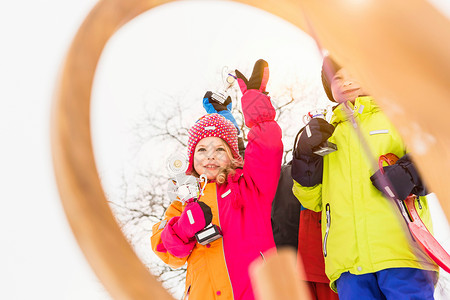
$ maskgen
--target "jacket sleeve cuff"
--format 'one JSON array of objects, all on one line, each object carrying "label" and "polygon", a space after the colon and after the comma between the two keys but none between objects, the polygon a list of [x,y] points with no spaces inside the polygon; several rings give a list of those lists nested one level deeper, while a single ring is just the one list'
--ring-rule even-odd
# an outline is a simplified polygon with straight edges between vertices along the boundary
[{"label": "jacket sleeve cuff", "polygon": [[311,187],[304,187],[294,180],[293,185],[292,191],[295,197],[300,201],[302,206],[307,209],[318,212],[322,210],[322,186],[321,184]]}]

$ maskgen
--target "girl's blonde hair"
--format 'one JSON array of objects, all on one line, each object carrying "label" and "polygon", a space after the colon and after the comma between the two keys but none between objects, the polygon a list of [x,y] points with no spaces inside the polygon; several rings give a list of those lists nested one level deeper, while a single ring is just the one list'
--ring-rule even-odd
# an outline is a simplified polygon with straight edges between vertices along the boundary
[{"label": "girl's blonde hair", "polygon": [[[228,166],[220,168],[217,176],[215,181],[219,184],[223,184],[227,181],[228,175],[234,175],[235,173],[235,169],[243,166],[243,161],[238,160],[234,158],[229,145],[222,139],[221,138],[222,143],[225,148],[225,151],[227,155],[230,160],[230,164]],[[191,174],[196,177],[200,177],[200,176],[196,171],[194,168]]]}]

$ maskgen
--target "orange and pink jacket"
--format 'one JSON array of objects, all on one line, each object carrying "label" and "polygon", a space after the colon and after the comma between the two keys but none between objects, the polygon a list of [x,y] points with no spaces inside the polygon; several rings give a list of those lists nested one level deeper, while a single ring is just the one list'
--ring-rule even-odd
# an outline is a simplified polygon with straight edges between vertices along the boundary
[{"label": "orange and pink jacket", "polygon": [[[242,107],[246,125],[250,128],[245,155],[245,162],[242,169],[237,169],[233,176],[229,176],[226,182],[220,185],[213,182],[208,183],[200,200],[210,206],[213,214],[212,222],[221,228],[224,237],[203,246],[194,242],[184,244],[174,236],[170,220],[182,213],[184,206],[175,200],[166,211],[164,220],[154,225],[151,240],[153,251],[166,263],[175,268],[181,267],[187,262],[186,286],[185,295],[189,294],[189,300],[204,299],[236,299],[243,300],[254,299],[249,273],[249,265],[254,261],[263,259],[265,252],[275,248],[271,224],[271,207],[278,183],[283,149],[281,138],[281,129],[275,121],[275,111],[268,96],[256,90],[249,90],[242,96]],[[164,245],[171,245],[170,250],[162,244],[161,233],[168,229],[172,234],[165,234],[163,238],[171,238],[171,241],[164,241]],[[181,249],[187,254],[182,257],[178,257]]]}]

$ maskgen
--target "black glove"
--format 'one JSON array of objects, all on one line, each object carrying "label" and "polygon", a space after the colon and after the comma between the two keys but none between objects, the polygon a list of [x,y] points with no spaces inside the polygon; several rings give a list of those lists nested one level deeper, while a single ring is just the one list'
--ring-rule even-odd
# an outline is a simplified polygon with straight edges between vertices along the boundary
[{"label": "black glove", "polygon": [[236,75],[238,83],[243,94],[248,90],[252,89],[256,89],[265,94],[269,94],[265,90],[269,77],[269,71],[268,64],[264,59],[260,59],[255,63],[252,74],[249,80],[239,71],[235,70]]},{"label": "black glove", "polygon": [[221,115],[233,123],[238,131],[238,135],[240,132],[240,130],[235,118],[234,117],[231,112],[232,108],[232,101],[230,96],[227,97],[226,101],[222,104],[212,99],[212,94],[214,94],[210,91],[207,91],[204,96],[202,102],[203,102],[203,106],[208,114],[217,113]]},{"label": "black glove", "polygon": [[384,176],[380,169],[370,177],[372,184],[389,198],[391,197],[386,191],[386,185],[387,183],[397,199],[405,200],[410,193],[420,196],[423,196],[427,194],[426,188],[423,184],[419,174],[410,158],[408,154],[406,154],[393,165],[383,167],[384,171]]},{"label": "black glove", "polygon": [[[231,104],[228,108],[228,106],[232,101],[230,96],[227,97],[226,101],[222,104],[212,99],[212,94],[214,94],[210,91],[207,91],[204,96],[203,99],[203,105],[208,113],[212,113],[227,110],[231,111]],[[213,109],[210,108],[209,105],[212,105]]]},{"label": "black glove", "polygon": [[297,183],[304,187],[311,187],[316,185],[322,183],[323,175],[323,156],[317,155],[312,156],[306,155],[299,155],[301,156],[294,157],[292,161],[291,176]]},{"label": "black glove", "polygon": [[333,134],[334,130],[334,126],[330,124],[322,118],[312,118],[309,122],[302,130],[302,132],[295,147],[294,155],[297,157],[300,157],[300,155],[309,155],[313,154],[313,149],[314,149],[326,141]]}]

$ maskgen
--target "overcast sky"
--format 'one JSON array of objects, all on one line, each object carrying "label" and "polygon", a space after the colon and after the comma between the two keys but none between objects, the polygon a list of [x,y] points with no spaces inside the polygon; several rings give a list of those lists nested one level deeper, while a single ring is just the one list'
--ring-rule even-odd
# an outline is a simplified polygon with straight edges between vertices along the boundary
[{"label": "overcast sky", "polygon": [[[96,2],[92,0],[40,1],[1,1],[0,6],[0,103],[0,135],[2,139],[0,150],[0,183],[3,207],[0,211],[0,299],[109,299],[86,262],[71,232],[60,204],[52,171],[49,135],[51,101],[58,73],[69,45],[80,24]],[[308,74],[317,79],[320,62],[313,43],[294,27],[266,13],[233,3],[182,2],[163,6],[146,13],[134,20],[115,35],[108,45],[100,63],[93,93],[93,116],[96,153],[104,159],[99,161],[102,179],[112,189],[117,181],[117,175],[132,152],[127,144],[131,127],[142,109],[143,103],[151,103],[153,93],[186,94],[186,98],[201,96],[207,90],[217,87],[217,74],[223,65],[251,69],[256,58],[264,58],[269,62],[271,70],[270,86],[275,89],[288,78]],[[446,0],[432,0],[441,6],[450,17],[450,2]]]}]

